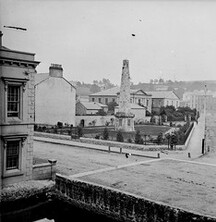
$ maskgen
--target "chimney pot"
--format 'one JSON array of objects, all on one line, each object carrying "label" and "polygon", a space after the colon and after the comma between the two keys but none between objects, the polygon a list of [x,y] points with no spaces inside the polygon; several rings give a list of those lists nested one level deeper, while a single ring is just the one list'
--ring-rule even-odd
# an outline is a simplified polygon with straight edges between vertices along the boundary
[{"label": "chimney pot", "polygon": [[63,70],[62,65],[58,64],[51,64],[51,66],[49,68],[49,74],[51,77],[55,77],[59,78],[63,77]]}]

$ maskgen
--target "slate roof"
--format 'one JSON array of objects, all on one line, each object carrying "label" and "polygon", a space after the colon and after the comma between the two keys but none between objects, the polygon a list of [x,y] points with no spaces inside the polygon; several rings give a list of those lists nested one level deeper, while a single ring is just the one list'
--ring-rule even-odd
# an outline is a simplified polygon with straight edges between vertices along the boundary
[{"label": "slate roof", "polygon": [[86,106],[84,107],[88,110],[99,110],[105,107],[108,107],[106,105],[94,102],[86,102],[82,101],[84,102],[79,102],[84,106]]},{"label": "slate roof", "polygon": [[[146,109],[146,108],[135,103],[130,103],[130,108],[133,109]],[[116,108],[119,108],[119,106],[116,106]]]},{"label": "slate roof", "polygon": [[35,85],[39,84],[40,82],[44,81],[44,80],[49,78],[49,73],[37,73],[35,76]]},{"label": "slate roof", "polygon": [[[120,87],[118,86],[105,90],[95,93],[89,95],[91,96],[115,96],[120,93]],[[142,90],[140,89],[130,89],[130,93],[133,94],[134,94],[139,91],[142,91],[144,94],[145,95],[149,96],[148,95],[148,94]]]},{"label": "slate roof", "polygon": [[91,96],[116,96],[119,91],[120,91],[120,87],[116,86],[118,87],[115,87],[105,90],[95,93],[89,95]]},{"label": "slate roof", "polygon": [[153,100],[155,98],[160,99],[158,98],[162,99],[160,98],[165,99],[179,99],[179,97],[172,91],[147,91],[148,94],[152,95]]},{"label": "slate roof", "polygon": [[[50,78],[56,78],[54,77],[50,77],[49,73],[37,73],[35,76],[35,86]],[[66,82],[76,89],[76,87],[71,83],[63,77],[62,77]]]}]

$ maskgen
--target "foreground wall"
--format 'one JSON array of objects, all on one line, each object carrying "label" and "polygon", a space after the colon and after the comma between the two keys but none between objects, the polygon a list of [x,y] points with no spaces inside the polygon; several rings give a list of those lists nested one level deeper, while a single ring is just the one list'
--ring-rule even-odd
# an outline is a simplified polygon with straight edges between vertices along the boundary
[{"label": "foreground wall", "polygon": [[163,204],[159,202],[154,202],[143,198],[139,196],[134,195],[104,186],[100,186],[92,183],[88,183],[80,180],[70,179],[64,176],[58,174],[56,178],[56,188],[60,193],[62,198],[82,208],[88,209],[101,214],[124,221],[144,221],[149,222],[164,221],[168,222],[187,221],[193,222],[198,221],[202,222],[206,221],[207,222],[216,221],[216,219],[203,216],[190,212]]}]

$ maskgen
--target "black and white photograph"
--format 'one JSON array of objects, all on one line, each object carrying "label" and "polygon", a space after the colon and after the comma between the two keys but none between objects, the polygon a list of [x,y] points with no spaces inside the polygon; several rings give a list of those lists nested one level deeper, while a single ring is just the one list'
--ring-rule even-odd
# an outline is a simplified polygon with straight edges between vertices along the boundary
[{"label": "black and white photograph", "polygon": [[216,1],[212,0],[0,0],[0,222],[80,222],[84,221],[117,222],[216,222]]}]

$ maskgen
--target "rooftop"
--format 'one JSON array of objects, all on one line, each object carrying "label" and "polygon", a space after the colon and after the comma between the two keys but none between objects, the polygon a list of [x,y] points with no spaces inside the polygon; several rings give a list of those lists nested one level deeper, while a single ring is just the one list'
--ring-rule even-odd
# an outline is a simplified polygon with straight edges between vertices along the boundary
[{"label": "rooftop", "polygon": [[[120,94],[120,87],[118,86],[105,90],[95,93],[89,95],[91,96],[116,96],[119,92]],[[143,94],[148,95],[147,93],[140,89],[130,89],[130,93],[132,94],[136,94],[137,92],[141,91]]]},{"label": "rooftop", "polygon": [[80,102],[78,103],[80,103],[84,106],[85,106],[86,109],[91,110],[97,110],[107,107],[107,105],[102,104],[94,102],[90,102],[82,101]]},{"label": "rooftop", "polygon": [[179,99],[179,97],[172,91],[147,91],[147,93],[152,95],[152,98],[156,98],[160,99],[158,98],[173,99]]}]

